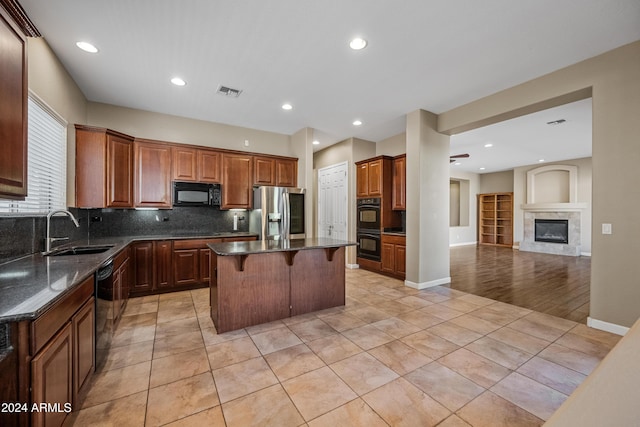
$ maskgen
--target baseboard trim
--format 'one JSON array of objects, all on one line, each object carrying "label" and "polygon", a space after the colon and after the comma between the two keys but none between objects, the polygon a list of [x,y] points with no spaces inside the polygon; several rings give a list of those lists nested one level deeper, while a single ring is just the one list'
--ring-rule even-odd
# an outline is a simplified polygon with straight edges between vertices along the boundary
[{"label": "baseboard trim", "polygon": [[601,330],[623,336],[628,332],[630,328],[615,324],[588,317],[587,320],[587,326],[592,328]]},{"label": "baseboard trim", "polygon": [[448,245],[451,247],[464,246],[477,245],[477,241],[473,241],[475,242],[467,242],[455,243]]},{"label": "baseboard trim", "polygon": [[357,264],[346,264],[346,268],[351,269],[359,269],[359,264],[355,263]]},{"label": "baseboard trim", "polygon": [[591,253],[589,252],[581,252],[580,256],[581,255],[582,256],[586,256],[591,257]]},{"label": "baseboard trim", "polygon": [[405,279],[405,286],[420,290],[451,283],[451,277],[442,278],[426,282],[416,283]]}]

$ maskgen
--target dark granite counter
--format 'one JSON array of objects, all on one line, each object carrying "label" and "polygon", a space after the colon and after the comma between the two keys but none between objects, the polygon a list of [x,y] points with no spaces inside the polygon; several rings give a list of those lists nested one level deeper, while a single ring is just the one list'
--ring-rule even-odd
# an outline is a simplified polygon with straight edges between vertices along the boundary
[{"label": "dark granite counter", "polygon": [[66,256],[44,256],[40,254],[34,254],[0,265],[0,323],[35,319],[59,299],[113,258],[131,243],[139,241],[201,239],[256,236],[256,234],[241,232],[228,232],[203,235],[163,235],[105,238],[76,241],[59,247],[62,248],[83,245],[114,245],[111,249],[99,254],[70,255]]},{"label": "dark granite counter", "polygon": [[215,253],[220,256],[248,255],[255,254],[274,252],[295,251],[312,249],[335,248],[349,246],[355,246],[357,243],[340,240],[324,238],[308,238],[304,239],[282,240],[247,241],[209,244],[209,248]]}]

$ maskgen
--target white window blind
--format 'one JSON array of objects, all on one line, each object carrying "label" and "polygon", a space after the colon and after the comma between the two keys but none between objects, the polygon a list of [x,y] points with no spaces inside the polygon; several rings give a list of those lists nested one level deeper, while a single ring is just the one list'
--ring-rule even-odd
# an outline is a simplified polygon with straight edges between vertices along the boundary
[{"label": "white window blind", "polygon": [[0,213],[31,214],[46,213],[54,209],[66,208],[66,154],[67,138],[66,134],[67,122],[34,95],[30,92],[28,102],[28,182],[27,190],[28,194],[24,201],[0,200]]}]

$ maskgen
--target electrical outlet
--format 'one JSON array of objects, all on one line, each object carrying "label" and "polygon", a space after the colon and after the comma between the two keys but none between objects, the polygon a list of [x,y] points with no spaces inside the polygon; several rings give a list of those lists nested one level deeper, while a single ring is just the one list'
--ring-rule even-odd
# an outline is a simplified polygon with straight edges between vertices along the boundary
[{"label": "electrical outlet", "polygon": [[608,223],[602,223],[602,234],[612,234],[612,224]]}]

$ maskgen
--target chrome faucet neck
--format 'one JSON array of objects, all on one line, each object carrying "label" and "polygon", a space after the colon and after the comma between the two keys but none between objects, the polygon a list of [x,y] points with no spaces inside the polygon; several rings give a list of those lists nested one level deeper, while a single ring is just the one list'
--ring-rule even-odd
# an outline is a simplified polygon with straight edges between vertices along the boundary
[{"label": "chrome faucet neck", "polygon": [[62,238],[53,238],[50,236],[51,230],[51,223],[50,225],[51,217],[60,213],[69,216],[72,221],[77,228],[80,226],[77,220],[71,212],[67,210],[63,209],[59,209],[51,211],[47,215],[46,228],[45,249],[45,253],[51,252],[51,245],[54,241],[61,240],[65,240],[69,239],[68,237]]}]

